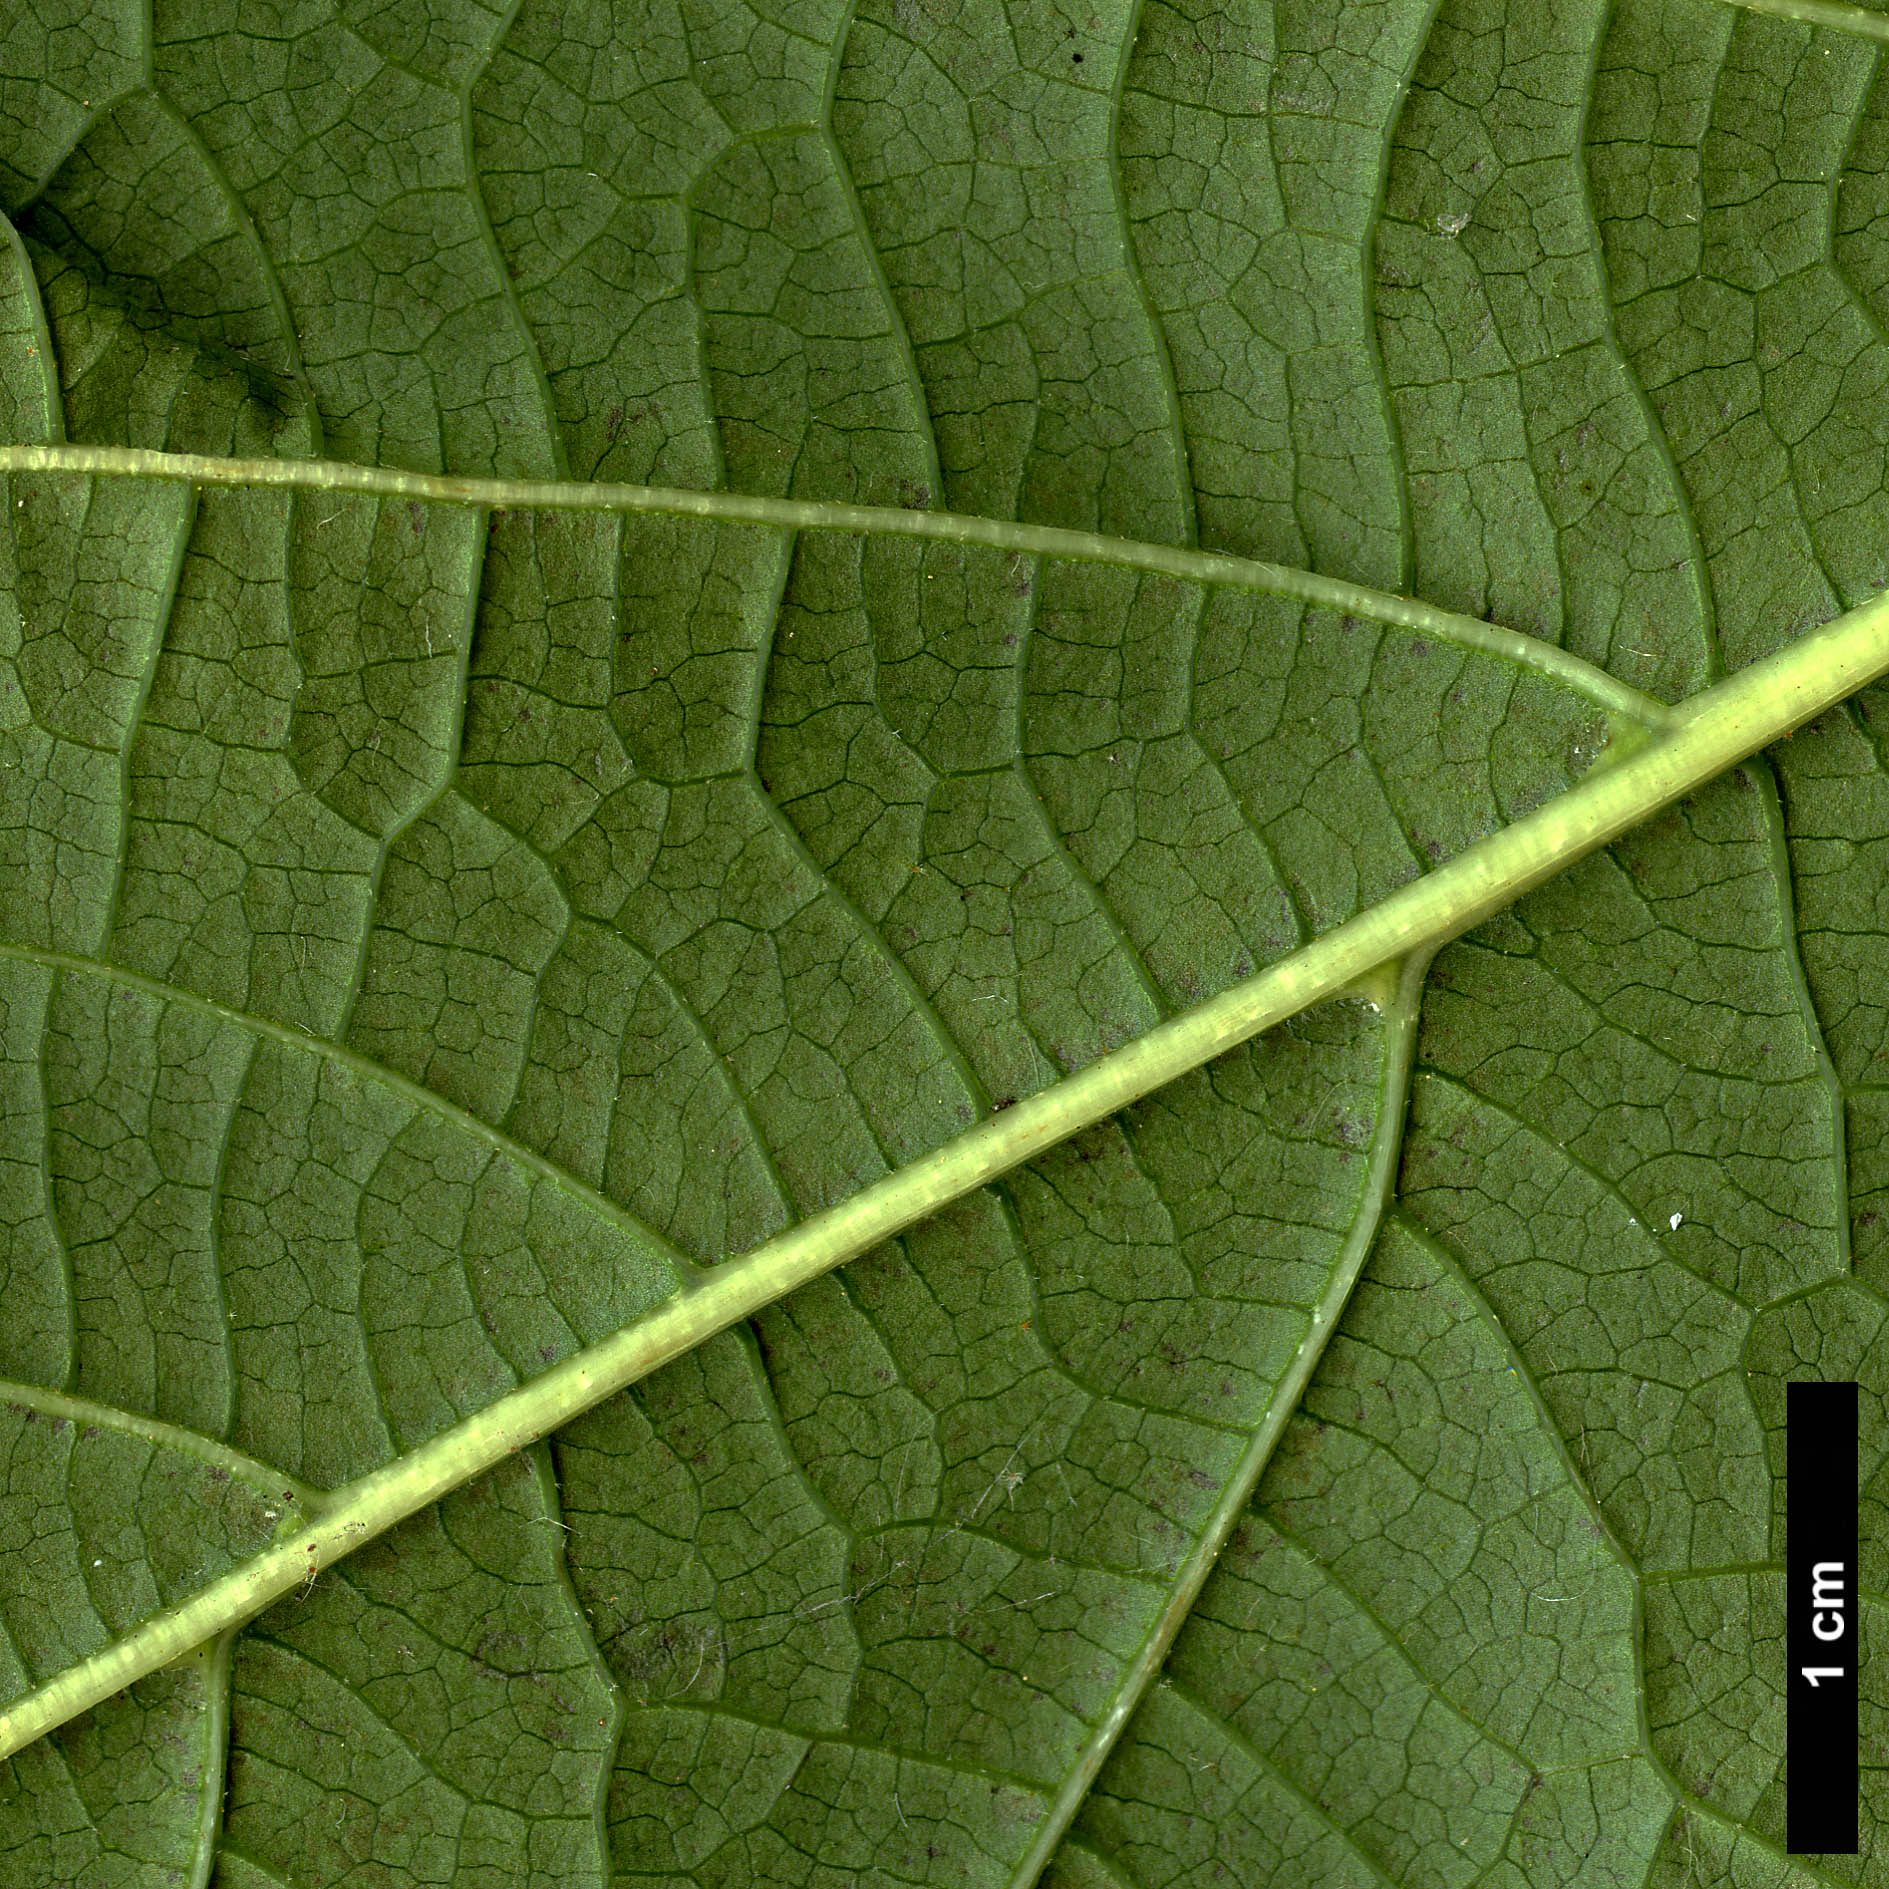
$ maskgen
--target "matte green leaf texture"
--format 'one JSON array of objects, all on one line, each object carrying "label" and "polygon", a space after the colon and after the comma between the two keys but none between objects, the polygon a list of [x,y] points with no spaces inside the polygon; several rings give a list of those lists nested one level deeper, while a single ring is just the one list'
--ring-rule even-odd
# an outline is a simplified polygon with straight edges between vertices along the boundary
[{"label": "matte green leaf texture", "polygon": [[[337,1486],[391,1463],[699,1277],[1329,930],[1629,750],[1677,702],[1889,586],[1889,12],[1687,0],[586,0],[55,0],[0,11],[0,438],[574,484],[631,482],[1101,533],[1082,555],[949,523],[932,536],[512,504],[36,471],[7,478],[0,543],[0,1701],[40,1685],[286,1535]],[[1220,1058],[700,1347],[5,1763],[0,1880],[23,1889],[1008,1887],[1889,1883],[1879,1818],[1889,1698],[1865,1666],[1863,1853],[1789,1858],[1783,1816],[1781,1418],[1793,1375],[1863,1382],[1865,1640],[1880,1628],[1889,1370],[1889,694],[1868,690],[1442,950]],[[1197,548],[1419,600],[1325,608],[1267,574],[1187,564]]]}]

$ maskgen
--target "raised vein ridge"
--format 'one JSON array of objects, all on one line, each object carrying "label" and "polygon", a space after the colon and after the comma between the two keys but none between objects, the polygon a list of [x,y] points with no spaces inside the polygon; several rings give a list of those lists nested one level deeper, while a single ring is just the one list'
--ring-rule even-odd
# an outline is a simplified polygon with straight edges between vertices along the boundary
[{"label": "raised vein ridge", "polygon": [[294,489],[474,506],[493,510],[574,511],[666,515],[781,529],[908,537],[1149,572],[1185,581],[1290,596],[1312,607],[1375,621],[1489,654],[1552,678],[1627,721],[1648,729],[1666,726],[1674,712],[1668,705],[1541,639],[1415,600],[1299,569],[1219,553],[956,513],[622,484],[471,478],[321,460],[241,459],[92,445],[0,445],[0,474],[41,473],[179,480],[198,485]]},{"label": "raised vein ridge", "polygon": [[320,1515],[237,1568],[0,1711],[0,1758],[253,1614],[355,1548],[695,1346],[1158,1088],[1397,960],[1414,958],[1457,936],[1768,743],[1782,738],[1889,670],[1889,592],[1689,700],[1641,747],[1249,979],[1176,1017],[704,1276],[609,1337],[580,1351],[394,1461],[338,1490]]}]

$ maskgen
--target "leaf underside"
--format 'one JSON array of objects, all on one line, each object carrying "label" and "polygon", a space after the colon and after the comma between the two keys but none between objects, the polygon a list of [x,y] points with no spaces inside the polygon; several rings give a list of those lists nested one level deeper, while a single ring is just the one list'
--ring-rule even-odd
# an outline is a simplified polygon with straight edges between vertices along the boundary
[{"label": "leaf underside", "polygon": [[[658,1302],[679,1274],[746,1250],[1326,931],[1567,787],[1622,735],[1621,686],[1674,702],[1884,588],[1889,574],[1889,109],[1875,38],[1694,0],[1303,0],[1068,9],[801,0],[789,6],[160,1],[0,19],[0,436],[535,480],[623,481],[948,512],[1269,559],[1523,631],[1569,659],[1542,665],[1248,587],[978,542],[109,477],[12,476],[0,565],[0,1698],[42,1683],[255,1552],[322,1500]],[[1783,1853],[1781,1417],[1791,1375],[1862,1380],[1866,1542],[1881,1535],[1887,697],[1869,690],[1381,989],[1273,1030],[721,1336],[349,1557],[294,1597],[17,1754],[0,1783],[0,1875],[39,1885],[1007,1885],[1876,1883],[1885,1702],[1865,1667],[1863,1854]],[[1264,1469],[1195,1602],[1201,1544]],[[1335,1332],[1312,1314],[1362,1266]]]}]

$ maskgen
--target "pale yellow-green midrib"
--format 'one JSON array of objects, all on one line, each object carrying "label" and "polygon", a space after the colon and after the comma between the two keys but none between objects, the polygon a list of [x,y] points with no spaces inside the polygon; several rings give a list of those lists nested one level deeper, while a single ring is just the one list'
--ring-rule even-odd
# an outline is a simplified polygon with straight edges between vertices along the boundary
[{"label": "pale yellow-green midrib", "polygon": [[246,1564],[0,1712],[1,1757],[274,1601],[322,1567],[693,1346],[1200,1064],[1397,959],[1435,948],[1769,742],[1779,739],[1889,669],[1889,599],[1877,598],[1681,706],[1651,742],[1258,975],[1167,1023],[706,1276],[624,1330],[581,1352],[393,1463],[337,1491],[318,1519]]}]

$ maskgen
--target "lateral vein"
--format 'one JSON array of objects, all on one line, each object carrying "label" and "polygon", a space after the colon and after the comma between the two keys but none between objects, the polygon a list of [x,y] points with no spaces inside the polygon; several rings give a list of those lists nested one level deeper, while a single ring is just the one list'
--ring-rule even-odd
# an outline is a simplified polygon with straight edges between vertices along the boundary
[{"label": "lateral vein", "polygon": [[421,1083],[342,1044],[279,1021],[228,1006],[183,987],[103,960],[76,954],[0,941],[0,959],[102,980],[196,1012],[315,1057],[396,1094],[413,1108],[451,1123],[502,1157],[566,1192],[597,1217],[616,1226],[667,1264],[684,1284],[700,1275],[703,1269],[635,1215],[563,1167]]},{"label": "lateral vein", "polygon": [[1727,4],[1746,10],[1816,27],[1824,27],[1889,44],[1889,15],[1874,13],[1841,0],[1722,0]]},{"label": "lateral vein", "polygon": [[1545,640],[1422,602],[1307,571],[1220,553],[948,512],[620,484],[460,477],[323,460],[243,459],[94,445],[0,445],[0,474],[38,473],[179,480],[198,486],[289,488],[474,506],[488,510],[571,511],[664,515],[791,530],[907,537],[1136,570],[1186,581],[1292,597],[1311,607],[1370,620],[1497,657],[1557,681],[1609,712],[1649,730],[1668,724],[1673,708]]},{"label": "lateral vein", "polygon": [[327,1493],[283,1471],[200,1432],[86,1398],[24,1382],[0,1379],[0,1405],[20,1408],[61,1421],[120,1432],[188,1454],[268,1494],[288,1497],[302,1510],[312,1512],[328,1501]]},{"label": "lateral vein", "polygon": [[1470,847],[1299,950],[759,1246],[707,1272],[636,1321],[574,1355],[393,1461],[337,1491],[316,1518],[185,1600],[155,1614],[116,1642],[0,1710],[1,1758],[275,1601],[325,1566],[702,1342],[1200,1065],[1394,962],[1437,948],[1764,746],[1785,736],[1889,670],[1889,592],[1681,704],[1661,732],[1545,805]]}]

